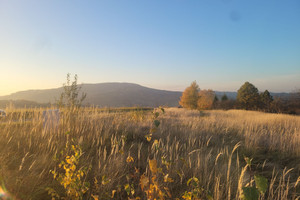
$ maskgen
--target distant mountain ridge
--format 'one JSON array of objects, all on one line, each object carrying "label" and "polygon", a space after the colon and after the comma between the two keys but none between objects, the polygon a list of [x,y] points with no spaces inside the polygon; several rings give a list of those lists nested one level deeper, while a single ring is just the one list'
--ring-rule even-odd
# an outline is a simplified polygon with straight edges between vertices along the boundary
[{"label": "distant mountain ridge", "polygon": [[[162,105],[167,106],[178,106],[178,102],[182,92],[171,91],[154,89],[142,86],[137,84],[131,83],[99,83],[97,84],[81,84],[82,90],[83,92],[87,93],[87,97],[83,104],[89,105],[93,105],[103,107],[125,107],[138,106],[153,107]],[[23,100],[34,101],[40,103],[55,103],[56,100],[59,99],[60,95],[63,91],[62,87],[58,88],[41,90],[30,90],[17,92],[10,95],[2,96],[1,95],[0,100]]]},{"label": "distant mountain ridge", "polygon": [[[131,83],[123,83],[114,82],[110,83],[84,84],[80,84],[83,92],[87,93],[87,97],[83,104],[88,105],[93,105],[101,107],[122,107],[141,106],[145,107],[168,106],[178,106],[179,102],[182,92],[178,91],[171,91],[155,89],[142,86],[137,84]],[[41,104],[54,103],[59,99],[60,95],[63,91],[62,87],[58,88],[39,90],[30,90],[17,92],[10,95],[0,96],[0,100],[23,100],[36,102]],[[229,99],[236,99],[237,92],[225,92],[215,91],[218,98],[220,99],[225,93]],[[284,97],[288,96],[288,93],[271,93],[271,95]]]}]

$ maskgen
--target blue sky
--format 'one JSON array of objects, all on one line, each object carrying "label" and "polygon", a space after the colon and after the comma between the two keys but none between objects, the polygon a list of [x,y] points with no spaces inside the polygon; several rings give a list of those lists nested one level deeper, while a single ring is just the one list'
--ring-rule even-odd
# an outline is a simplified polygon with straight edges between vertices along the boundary
[{"label": "blue sky", "polygon": [[246,80],[252,83],[261,91],[267,89],[276,92],[289,92],[300,88],[300,0],[294,0],[188,0],[101,0],[89,1],[67,0],[31,1],[0,0],[0,96],[21,90],[51,88],[60,87],[65,81],[66,73],[78,74],[80,83],[123,82],[131,82],[154,88],[170,90],[182,90],[196,80],[201,89],[210,89],[222,91],[236,91]]}]

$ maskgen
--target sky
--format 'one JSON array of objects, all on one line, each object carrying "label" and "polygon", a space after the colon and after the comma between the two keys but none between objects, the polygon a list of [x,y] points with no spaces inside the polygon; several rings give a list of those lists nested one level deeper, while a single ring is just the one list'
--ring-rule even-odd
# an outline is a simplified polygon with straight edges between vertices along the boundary
[{"label": "sky", "polygon": [[5,95],[22,90],[54,88],[61,87],[66,80],[67,73],[78,74],[79,83],[124,82],[136,83],[148,87],[167,90],[182,91],[195,80],[201,89],[211,89],[219,91],[237,91],[242,84],[247,81],[253,84],[261,91],[268,90],[274,92],[290,92],[300,88],[300,0],[141,0],[40,0],[0,0],[0,95]]}]

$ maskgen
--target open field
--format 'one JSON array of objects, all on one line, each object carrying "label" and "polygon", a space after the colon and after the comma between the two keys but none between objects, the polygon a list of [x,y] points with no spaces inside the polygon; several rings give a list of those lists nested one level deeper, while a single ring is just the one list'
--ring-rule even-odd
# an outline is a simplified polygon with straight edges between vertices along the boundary
[{"label": "open field", "polygon": [[[253,185],[253,174],[265,176],[268,180],[268,188],[265,194],[261,199],[300,199],[300,185],[299,181],[300,171],[300,117],[280,114],[269,114],[251,111],[234,110],[224,111],[191,111],[183,109],[169,108],[163,112],[156,110],[161,114],[156,118],[151,109],[132,109],[125,112],[113,111],[100,111],[95,108],[85,108],[75,111],[61,111],[59,128],[43,128],[43,110],[36,109],[18,110],[8,110],[8,117],[4,120],[0,118],[0,175],[7,190],[14,199],[52,199],[46,190],[47,186],[54,189],[60,196],[64,196],[65,189],[53,177],[50,171],[56,169],[60,174],[65,172],[57,166],[65,159],[60,155],[66,155],[66,143],[80,146],[82,152],[79,161],[76,165],[76,169],[87,169],[83,181],[89,183],[87,192],[83,195],[84,199],[134,199],[138,197],[146,199],[145,189],[141,188],[141,178],[144,174],[150,178],[154,176],[153,168],[149,164],[149,159],[157,162],[157,173],[155,177],[158,188],[166,194],[164,199],[183,199],[184,193],[195,189],[187,185],[187,181],[193,177],[197,178],[197,184],[199,199],[239,199],[242,192],[242,187]],[[246,168],[244,157],[253,158],[251,168]],[[150,132],[154,135],[147,141],[146,137]],[[154,123],[155,119],[159,122],[156,127]]]}]

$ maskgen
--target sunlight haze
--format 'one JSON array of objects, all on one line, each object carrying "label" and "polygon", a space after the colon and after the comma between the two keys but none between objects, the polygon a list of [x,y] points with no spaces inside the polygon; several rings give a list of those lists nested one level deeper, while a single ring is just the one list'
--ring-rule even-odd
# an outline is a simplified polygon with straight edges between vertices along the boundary
[{"label": "sunlight haze", "polygon": [[248,81],[254,84],[261,91],[267,89],[274,92],[290,92],[300,88],[300,1],[296,0],[282,1],[277,0],[253,1],[221,0],[217,1],[199,0],[184,1],[180,0],[128,1],[69,1],[33,1],[0,0],[0,70],[1,74],[0,85],[0,96],[23,90],[54,88],[61,87],[65,80],[67,73],[78,74],[80,83],[126,82],[139,84],[148,87],[167,90],[183,91],[192,81],[196,80],[201,89],[211,89],[221,91],[237,91],[244,82]]}]

